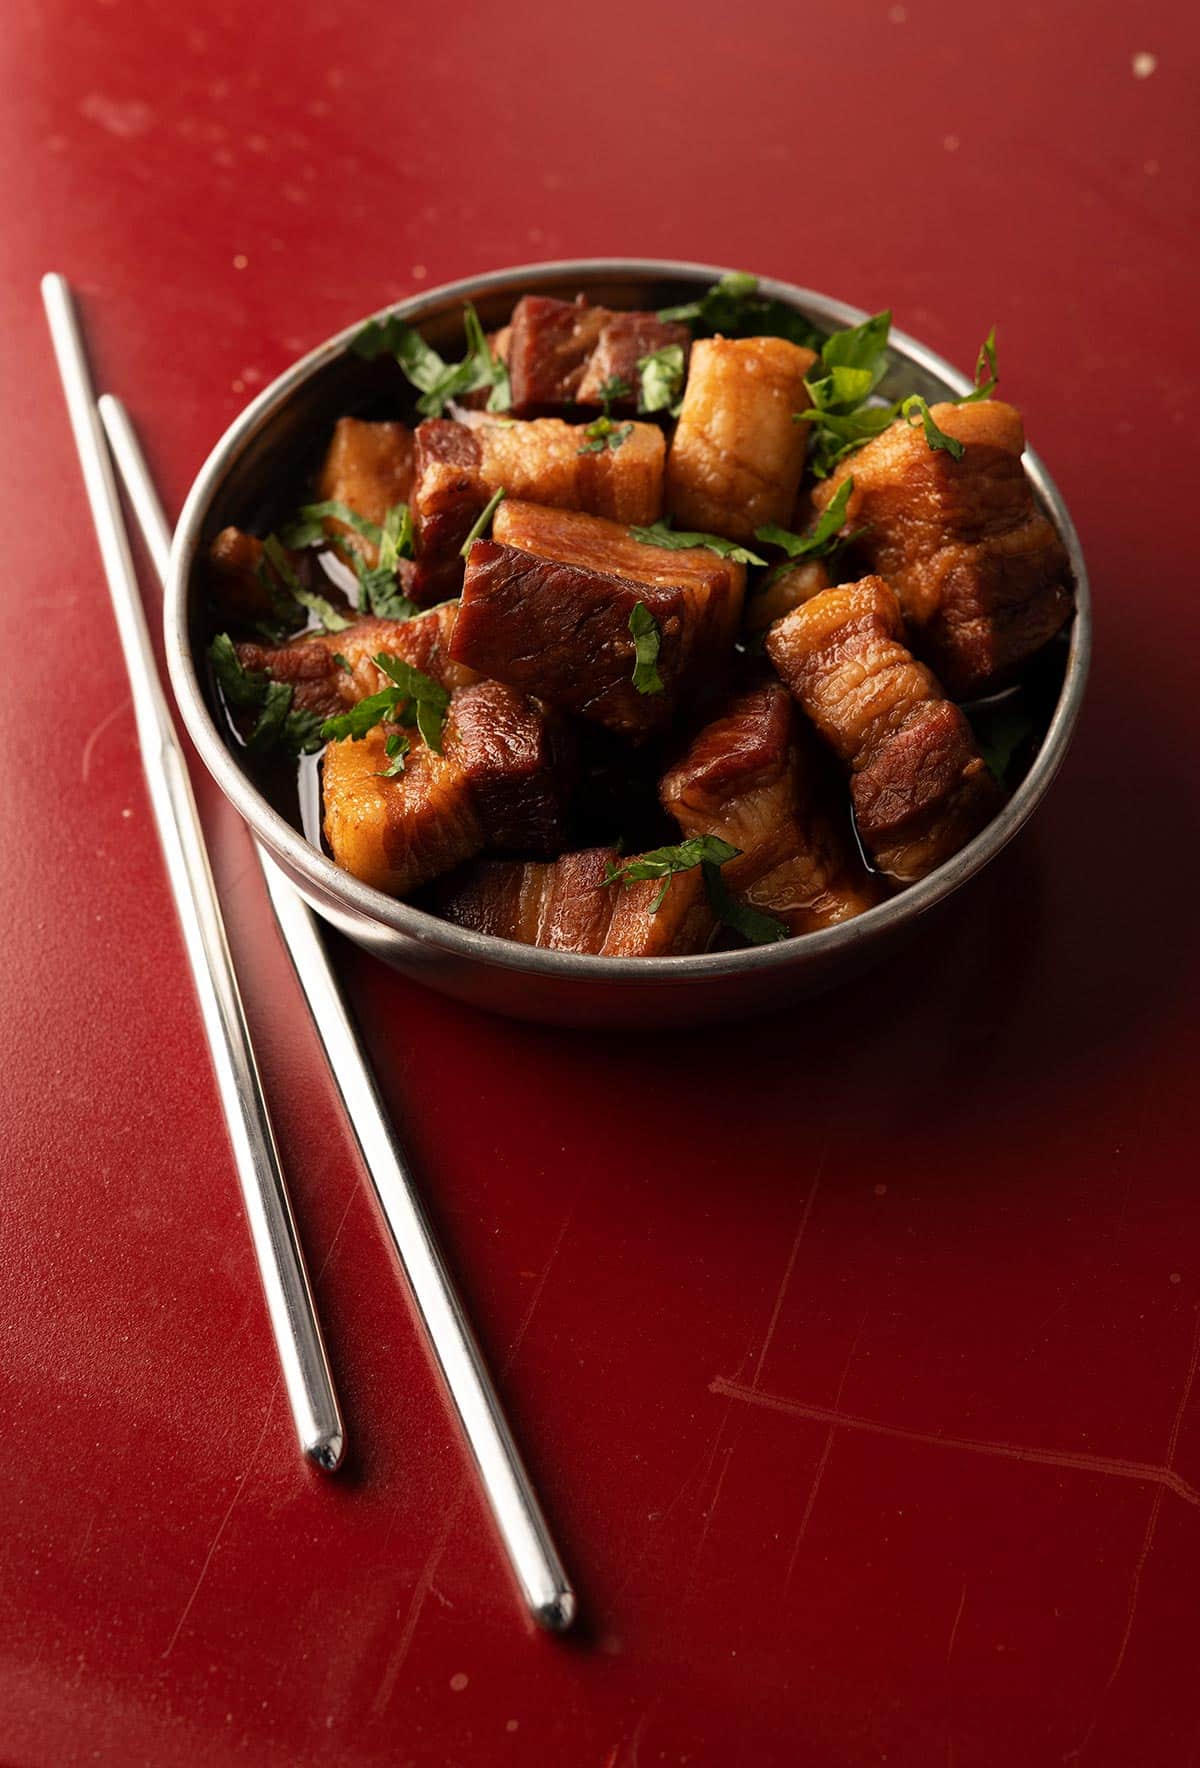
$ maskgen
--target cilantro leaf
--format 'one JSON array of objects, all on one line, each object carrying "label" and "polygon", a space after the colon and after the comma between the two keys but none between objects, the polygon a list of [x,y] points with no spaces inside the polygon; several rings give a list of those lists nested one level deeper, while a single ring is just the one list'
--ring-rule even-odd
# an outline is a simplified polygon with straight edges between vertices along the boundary
[{"label": "cilantro leaf", "polygon": [[980,348],[976,361],[974,373],[974,390],[960,399],[958,403],[969,403],[991,398],[999,381],[995,327],[994,324]]},{"label": "cilantro leaf", "polygon": [[652,914],[657,913],[668,891],[672,877],[677,873],[703,865],[718,870],[721,865],[740,854],[741,850],[718,837],[703,835],[691,838],[675,846],[667,846],[646,852],[622,866],[607,865],[604,883],[610,885],[619,881],[626,885],[636,881],[663,878],[665,883],[649,909]]},{"label": "cilantro leaf", "polygon": [[1000,785],[1007,785],[1015,758],[1038,729],[1038,721],[1024,696],[1019,694],[1004,697],[994,704],[978,706],[970,711],[969,716],[979,748],[988,769]]},{"label": "cilantro leaf", "polygon": [[756,539],[782,547],[789,562],[807,558],[831,558],[841,549],[859,537],[867,529],[859,529],[853,534],[844,537],[840,531],[845,522],[847,505],[854,486],[854,475],[848,475],[838,488],[810,534],[800,536],[772,523],[756,529]]},{"label": "cilantro leaf", "polygon": [[[360,740],[384,720],[416,725],[428,747],[440,754],[443,725],[450,701],[449,690],[404,660],[381,652],[372,659],[393,684],[360,701],[347,712],[325,720],[319,733],[325,741]],[[398,751],[388,750],[394,759]]]},{"label": "cilantro leaf", "polygon": [[423,416],[439,416],[447,403],[458,395],[490,385],[492,390],[487,409],[504,412],[512,404],[507,367],[492,352],[472,303],[464,304],[464,329],[467,341],[467,354],[461,362],[450,365],[410,327],[391,314],[383,321],[370,321],[350,343],[351,351],[369,361],[385,354],[393,357],[411,383],[423,394],[416,407]]},{"label": "cilantro leaf", "polygon": [[639,404],[640,410],[647,413],[673,409],[681,395],[685,371],[683,344],[670,344],[640,357],[636,365],[640,383]]},{"label": "cilantro leaf", "polygon": [[788,937],[788,929],[782,921],[747,904],[738,902],[728,890],[718,865],[705,861],[701,869],[710,905],[720,922],[740,934],[752,944],[772,943]]},{"label": "cilantro leaf", "polygon": [[900,403],[900,412],[911,428],[919,423],[923,428],[925,440],[931,451],[945,451],[956,461],[963,457],[965,450],[962,442],[942,431],[934,420],[927,400],[921,395],[911,394]]},{"label": "cilantro leaf", "polygon": [[598,395],[605,417],[611,417],[611,408],[614,403],[628,399],[632,396],[633,388],[628,382],[616,375],[609,375],[598,390]]},{"label": "cilantro leaf", "polygon": [[697,336],[718,333],[728,337],[778,336],[807,347],[818,347],[821,336],[810,322],[784,302],[758,294],[758,278],[746,272],[727,272],[700,297],[680,305],[659,310],[658,317],[665,322],[680,321],[689,323]]},{"label": "cilantro leaf", "polygon": [[271,533],[263,542],[263,554],[294,603],[316,615],[324,632],[333,633],[347,629],[352,622],[337,611],[326,598],[308,589],[302,584],[292,568],[278,537]]},{"label": "cilantro leaf", "polygon": [[411,748],[410,739],[401,731],[393,731],[388,736],[385,743],[385,751],[389,759],[389,765],[376,775],[381,778],[393,778],[404,772],[405,760]]},{"label": "cilantro leaf", "polygon": [[812,425],[811,465],[817,478],[827,477],[841,459],[887,428],[896,416],[896,407],[872,407],[867,404],[889,370],[887,346],[891,322],[891,310],[884,310],[859,324],[830,334],[821,347],[822,373],[805,381],[811,404],[807,410],[794,414],[795,420]]},{"label": "cilantro leaf", "polygon": [[291,684],[273,680],[267,673],[247,670],[242,664],[228,634],[220,633],[211,642],[209,654],[217,681],[230,711],[257,712],[258,716],[247,741],[248,748],[261,753],[279,744],[297,755],[312,752],[320,748],[319,720],[309,712],[292,710],[293,688]]},{"label": "cilantro leaf", "polygon": [[381,534],[379,525],[364,518],[346,504],[337,500],[325,501],[301,506],[296,520],[280,532],[280,539],[284,545],[296,550],[328,544],[329,539],[324,526],[325,519],[338,520],[373,545],[379,546]]},{"label": "cilantro leaf", "polygon": [[630,613],[628,628],[634,640],[635,650],[635,664],[632,679],[635,689],[641,694],[662,693],[664,686],[657,665],[661,642],[661,633],[657,623],[643,602],[638,601]]},{"label": "cilantro leaf", "polygon": [[670,550],[685,550],[698,547],[703,547],[734,562],[762,566],[767,561],[748,549],[717,535],[688,531],[678,531],[672,528],[669,516],[650,526],[631,526],[628,531],[631,537],[642,543]]},{"label": "cilantro leaf", "polygon": [[583,433],[589,440],[576,450],[577,455],[602,454],[606,449],[616,452],[629,438],[633,432],[632,421],[619,426],[606,414],[585,425]]},{"label": "cilantro leaf", "polygon": [[460,549],[460,556],[466,559],[474,542],[483,536],[489,527],[495,512],[506,493],[504,488],[500,487],[494,492],[467,535]]}]

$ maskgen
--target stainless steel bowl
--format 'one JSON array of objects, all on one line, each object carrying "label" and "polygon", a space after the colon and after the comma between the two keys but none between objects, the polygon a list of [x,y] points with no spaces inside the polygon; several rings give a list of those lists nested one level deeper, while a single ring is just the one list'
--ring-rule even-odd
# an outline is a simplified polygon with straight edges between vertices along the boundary
[{"label": "stainless steel bowl", "polygon": [[[643,1028],[735,1017],[817,992],[874,962],[897,944],[917,921],[978,873],[1018,831],[1044,797],[1069,745],[1083,697],[1090,649],[1090,609],[1084,560],[1067,508],[1039,459],[1030,451],[1025,461],[1038,495],[1068,547],[1078,596],[1061,690],[1038,754],[1007,806],[973,842],[921,883],[845,925],[765,947],[687,957],[618,960],[543,950],[464,930],[370,888],[338,868],[266,800],[230,743],[203,664],[206,626],[199,562],[216,531],[230,522],[247,526],[278,509],[284,479],[318,451],[337,417],[364,407],[378,373],[345,350],[362,320],[304,357],[251,403],[218,443],[192,487],[176,532],[165,611],[167,651],[174,690],[188,731],[218,784],[311,906],[349,937],[416,980],[477,1006],[548,1023]],[[578,260],[517,267],[438,288],[390,309],[451,356],[460,349],[462,302],[473,300],[486,327],[502,323],[520,293],[537,292],[571,298],[579,291],[616,306],[655,308],[685,300],[722,274],[719,267],[651,260]],[[971,388],[967,378],[906,334],[894,333],[886,396],[916,390],[930,399],[960,396]],[[824,330],[856,323],[866,316],[848,305],[790,284],[761,279],[763,292],[792,304]]]}]

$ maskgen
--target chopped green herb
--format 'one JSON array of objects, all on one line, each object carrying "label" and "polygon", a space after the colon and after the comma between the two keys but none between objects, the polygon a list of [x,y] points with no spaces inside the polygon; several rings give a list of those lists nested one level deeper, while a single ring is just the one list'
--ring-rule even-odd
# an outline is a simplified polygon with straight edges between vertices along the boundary
[{"label": "chopped green herb", "polygon": [[900,403],[900,413],[912,428],[919,423],[923,428],[925,440],[931,451],[945,451],[956,461],[961,459],[965,451],[962,442],[942,431],[934,420],[927,400],[919,394],[911,394]]},{"label": "chopped green herb", "polygon": [[378,653],[373,660],[393,684],[359,702],[346,713],[328,719],[322,724],[320,733],[323,740],[361,740],[378,724],[386,720],[404,724],[415,724],[428,747],[440,754],[443,725],[450,701],[449,690],[411,665],[386,653]]},{"label": "chopped green herb", "polygon": [[583,433],[589,440],[576,450],[577,455],[604,453],[606,449],[616,452],[633,434],[633,422],[617,425],[605,414],[585,426]]},{"label": "chopped green herb", "polygon": [[385,744],[385,751],[389,759],[388,767],[379,771],[376,777],[385,778],[394,778],[404,771],[406,758],[411,749],[411,741],[403,731],[394,731],[388,735]]},{"label": "chopped green herb", "polygon": [[496,510],[506,494],[502,486],[495,491],[463,542],[460,552],[461,556],[466,559],[474,542],[482,537],[488,529]]},{"label": "chopped green herb", "polygon": [[977,706],[969,714],[979,748],[986,765],[999,784],[1007,785],[1015,757],[1038,729],[1038,721],[1022,694],[1007,696],[993,704]]},{"label": "chopped green herb", "polygon": [[729,891],[718,866],[706,861],[701,869],[710,905],[720,922],[740,934],[752,944],[764,944],[776,942],[789,936],[787,926],[775,917],[736,900]]},{"label": "chopped green herb", "polygon": [[873,407],[868,404],[888,370],[887,344],[891,321],[891,310],[884,310],[858,325],[830,334],[821,347],[822,374],[805,382],[811,405],[807,410],[795,414],[795,419],[812,425],[812,467],[817,478],[826,478],[841,459],[887,428],[896,416],[896,407]]},{"label": "chopped green herb", "polygon": [[329,544],[329,538],[324,525],[326,519],[339,521],[373,545],[379,546],[381,534],[379,525],[364,518],[346,504],[336,499],[301,506],[295,521],[280,531],[280,538],[284,546],[297,550]]},{"label": "chopped green herb", "polygon": [[745,272],[727,272],[698,299],[660,310],[657,316],[665,322],[680,321],[689,323],[697,336],[718,333],[728,337],[778,336],[807,347],[818,347],[821,337],[813,325],[785,302],[758,294],[758,278]]},{"label": "chopped green herb", "polygon": [[646,414],[668,409],[673,415],[682,391],[685,371],[684,350],[682,344],[670,344],[639,358],[636,364],[640,382],[639,407]]},{"label": "chopped green herb", "polygon": [[451,399],[486,386],[493,388],[487,409],[494,411],[506,411],[511,403],[508,372],[504,363],[494,355],[472,304],[464,304],[464,327],[469,351],[461,362],[449,366],[415,331],[391,314],[383,322],[371,321],[351,340],[350,350],[369,361],[385,354],[394,358],[411,383],[423,394],[416,407],[423,416],[438,416]]},{"label": "chopped green herb", "polygon": [[800,536],[773,524],[756,529],[756,538],[765,543],[779,546],[786,552],[788,563],[803,559],[831,558],[867,530],[861,529],[845,537],[840,532],[845,522],[847,505],[854,486],[853,475],[848,475],[838,488],[810,534]]},{"label": "chopped green herb", "polygon": [[600,386],[598,394],[605,417],[610,417],[612,404],[629,399],[633,392],[632,386],[619,376],[611,375]]},{"label": "chopped green herb", "polygon": [[659,626],[643,602],[638,601],[631,612],[627,626],[635,643],[635,665],[632,678],[635,689],[642,694],[661,693],[664,687],[657,665],[661,644],[661,634]]},{"label": "chopped green herb", "polygon": [[309,712],[292,710],[293,688],[291,684],[273,680],[268,673],[245,670],[227,633],[214,637],[209,652],[215,675],[230,711],[257,712],[258,716],[246,743],[251,750],[262,752],[280,744],[296,755],[313,752],[321,747],[319,720]]},{"label": "chopped green herb", "polygon": [[333,660],[345,673],[352,675],[354,670],[343,653],[338,652],[334,653]]},{"label": "chopped green herb", "polygon": [[631,537],[642,543],[670,550],[685,550],[698,547],[703,547],[734,562],[762,566],[767,561],[748,549],[717,535],[687,531],[677,531],[671,525],[670,518],[665,518],[650,526],[631,526],[628,531]]},{"label": "chopped green herb", "polygon": [[662,878],[664,882],[650,909],[650,913],[657,913],[666,895],[673,875],[703,865],[718,870],[721,865],[740,854],[741,850],[718,837],[704,835],[691,838],[675,846],[667,846],[644,853],[623,866],[607,865],[604,883],[610,885],[619,881],[626,885],[636,881]]},{"label": "chopped green herb", "polygon": [[317,616],[324,632],[333,633],[347,629],[352,622],[337,611],[327,599],[305,587],[294,572],[278,538],[273,534],[266,537],[263,543],[263,554],[295,603]]},{"label": "chopped green herb", "polygon": [[[382,526],[361,516],[347,505],[334,499],[301,507],[295,520],[280,532],[283,544],[295,549],[329,546],[353,569],[360,585],[359,610],[387,618],[406,619],[419,611],[399,586],[399,560],[413,557],[413,525],[410,509],[402,502],[388,509]],[[326,519],[340,521],[377,549],[377,564],[369,566],[358,549],[347,545],[342,536],[326,532]]]},{"label": "chopped green herb", "polygon": [[960,399],[958,403],[967,403],[989,399],[995,391],[999,379],[995,329],[994,325],[980,348],[974,369],[974,390]]}]

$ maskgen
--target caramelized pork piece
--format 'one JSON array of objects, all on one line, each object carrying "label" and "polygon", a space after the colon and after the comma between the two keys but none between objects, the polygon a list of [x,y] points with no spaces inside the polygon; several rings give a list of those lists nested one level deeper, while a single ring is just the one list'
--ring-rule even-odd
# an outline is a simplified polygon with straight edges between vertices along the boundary
[{"label": "caramelized pork piece", "polygon": [[563,855],[550,865],[480,860],[441,885],[435,897],[437,913],[454,924],[543,948],[620,957],[684,955],[704,950],[712,938],[716,919],[708,904],[699,867],[674,877],[657,913],[652,908],[662,888],[661,880],[604,884],[607,867],[619,863],[614,849],[598,848]]},{"label": "caramelized pork piece", "polygon": [[[381,526],[390,507],[407,502],[411,494],[414,465],[413,433],[405,425],[394,422],[365,422],[348,416],[338,420],[318,478],[317,497],[320,501],[339,501],[368,521]],[[338,537],[348,549],[358,552],[370,567],[377,563],[377,548],[350,527],[334,519],[325,520],[326,533]]]},{"label": "caramelized pork piece", "polygon": [[849,473],[855,479],[847,510],[847,526],[868,528],[859,543],[862,555],[894,588],[919,653],[927,658],[953,697],[970,699],[1003,684],[1068,620],[1073,603],[1066,552],[1052,524],[1037,510],[1021,459],[1025,443],[1021,419],[1015,408],[994,399],[967,405],[939,404],[932,408],[935,424],[965,447],[961,460],[929,448],[920,429],[899,421],[844,462],[814,493],[814,501],[823,508]]},{"label": "caramelized pork piece", "polygon": [[428,420],[417,429],[416,478],[412,504],[417,540],[417,566],[411,593],[422,603],[456,593],[462,578],[461,545],[494,491],[503,487],[509,496],[555,507],[585,511],[627,524],[651,525],[661,515],[665,441],[657,425],[633,423],[620,446],[590,450],[584,429],[553,418],[528,421],[482,421],[470,428],[444,420]]},{"label": "caramelized pork piece", "polygon": [[882,578],[872,576],[813,597],[777,624],[767,637],[767,651],[778,673],[813,724],[851,771],[851,794],[859,834],[880,870],[903,884],[919,880],[964,845],[998,808],[999,794],[987,772],[964,714],[946,697],[929,669],[914,659],[902,642],[904,628],[897,599]]},{"label": "caramelized pork piece", "polygon": [[449,642],[457,615],[457,604],[447,603],[404,622],[371,616],[357,621],[343,631],[334,633],[306,633],[281,646],[242,642],[235,646],[242,667],[294,685],[293,707],[327,717],[338,714],[389,684],[372,659],[381,651],[405,661],[449,689],[463,687],[477,679],[475,672],[452,661],[449,655]]},{"label": "caramelized pork piece", "polygon": [[387,727],[378,725],[359,741],[349,739],[326,746],[322,774],[325,835],[336,863],[364,883],[401,897],[478,853],[484,846],[484,833],[468,779],[448,744],[440,756],[418,741],[414,742],[402,774],[384,778],[390,763],[386,751]]},{"label": "caramelized pork piece", "polygon": [[810,559],[788,566],[759,585],[747,599],[744,624],[748,633],[762,632],[795,608],[830,586],[829,571],[820,559]]},{"label": "caramelized pork piece", "polygon": [[640,379],[637,365],[640,359],[672,345],[683,348],[685,369],[691,342],[690,328],[682,322],[661,321],[653,312],[609,312],[575,395],[576,402],[582,405],[600,406],[604,389],[619,381],[629,392],[612,400],[613,411],[630,412],[637,410]]},{"label": "caramelized pork piece", "polygon": [[722,867],[722,878],[734,897],[783,921],[792,934],[803,934],[850,919],[879,901],[878,889],[858,857],[845,810],[839,823],[823,798],[823,759],[812,733],[801,727],[790,695],[778,682],[768,682],[728,702],[721,716],[701,730],[680,762],[661,781],[661,799],[686,837],[714,834],[742,850]]},{"label": "caramelized pork piece", "polygon": [[450,745],[469,782],[488,848],[551,855],[563,847],[568,806],[577,771],[575,747],[567,721],[498,681],[483,681],[454,694],[452,701]]},{"label": "caramelized pork piece", "polygon": [[[736,632],[744,593],[745,569],[702,548],[672,551],[635,542],[621,526],[586,516],[513,503],[500,506],[500,533],[520,536],[522,545],[477,540],[471,550],[451,652],[455,660],[621,733],[640,737],[669,723],[680,700],[720,680]],[[656,623],[660,640],[656,666],[663,686],[660,692],[641,692],[633,683],[637,649],[628,622],[639,602]]]},{"label": "caramelized pork piece", "polygon": [[786,525],[795,503],[804,463],[807,438],[804,426],[793,422],[793,414],[810,404],[803,382],[816,357],[813,352],[782,339],[767,337],[734,340],[717,337],[693,344],[686,390],[667,465],[667,507],[681,529],[715,533],[743,542],[753,542],[756,528],[766,524]]},{"label": "caramelized pork piece", "polygon": [[453,693],[441,740],[441,754],[431,751],[414,733],[402,773],[387,777],[386,726],[376,726],[364,739],[339,741],[326,747],[323,766],[325,833],[336,861],[360,879],[392,894],[405,895],[486,848],[552,854],[562,846],[569,795],[574,781],[574,754],[569,732],[561,721],[534,702],[496,682],[481,682]]},{"label": "caramelized pork piece", "polygon": [[[207,566],[207,586],[214,611],[221,622],[235,625],[248,625],[273,618],[272,571],[263,569],[263,540],[231,526],[220,531],[209,547]],[[300,564],[300,554],[287,553],[289,564],[296,570]]]},{"label": "caramelized pork piece", "polygon": [[612,310],[586,304],[582,298],[573,303],[542,296],[527,296],[517,303],[512,316],[508,353],[514,415],[529,414],[574,403],[600,405],[602,387],[615,376],[631,389],[631,397],[617,405],[635,410],[638,382],[637,359],[676,342],[688,348],[691,333],[685,324],[660,321],[654,312]]}]

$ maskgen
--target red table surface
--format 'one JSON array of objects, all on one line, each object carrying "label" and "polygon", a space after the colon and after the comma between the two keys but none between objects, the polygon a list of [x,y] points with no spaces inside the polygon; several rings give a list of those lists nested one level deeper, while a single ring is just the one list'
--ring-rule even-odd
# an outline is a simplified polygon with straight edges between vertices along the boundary
[{"label": "red table surface", "polygon": [[[1200,1626],[1200,1200],[1196,1197],[1195,668],[1196,22],[1184,6],[879,4],[451,8],[26,0],[5,9],[0,348],[6,445],[2,1038],[4,1410],[0,1758],[12,1764],[756,1764],[1180,1764],[1200,1759],[1195,1663]],[[592,254],[685,256],[771,272],[877,308],[964,366],[995,320],[1005,384],[1075,513],[1094,579],[1098,657],[1073,753],[1037,823],[904,955],[842,992],[747,1026],[685,1035],[578,1036],[497,1021],[438,999],[342,944],[335,958],[580,1594],[581,1624],[565,1642],[527,1628],[374,1214],[236,817],[197,780],[354,1449],[343,1475],[326,1480],[299,1463],[136,751],[130,701],[36,291],[40,272],[61,269],[79,288],[99,379],[129,401],[171,507],[245,398],[330,331],[414,288],[525,259]]]}]

